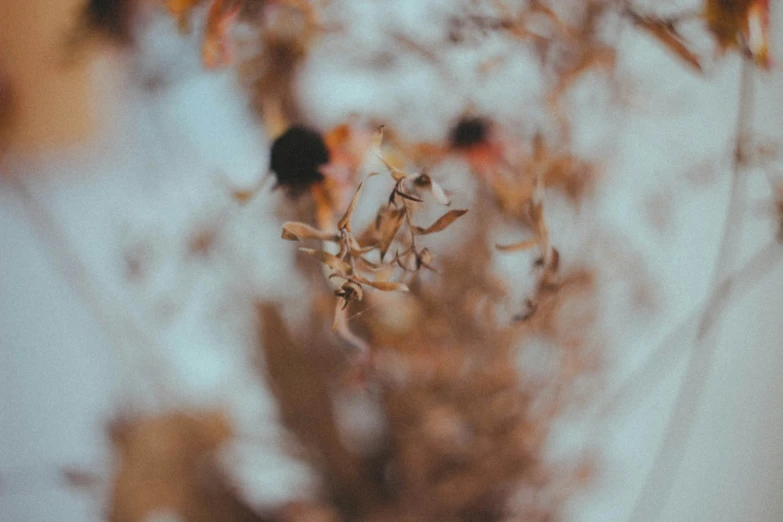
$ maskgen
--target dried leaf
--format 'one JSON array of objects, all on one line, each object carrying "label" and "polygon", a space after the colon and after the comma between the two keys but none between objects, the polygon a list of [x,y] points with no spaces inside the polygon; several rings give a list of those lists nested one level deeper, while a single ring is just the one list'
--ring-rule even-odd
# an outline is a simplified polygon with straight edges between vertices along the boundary
[{"label": "dried leaf", "polygon": [[368,175],[358,186],[354,195],[345,213],[338,223],[338,230],[345,230],[350,231],[350,221],[357,205],[363,186],[367,179],[377,174],[374,172]]},{"label": "dried leaf", "polygon": [[416,255],[417,261],[417,266],[419,267],[424,266],[429,269],[434,271],[435,269],[430,266],[433,260],[433,256],[428,248],[424,248]]},{"label": "dried leaf", "polygon": [[340,297],[336,304],[332,328],[332,333],[336,333],[340,327],[342,321],[341,320],[343,316],[345,308],[348,302],[344,297]]},{"label": "dried leaf", "polygon": [[165,0],[165,7],[173,17],[177,20],[179,29],[182,32],[187,32],[189,29],[188,14],[200,0]]},{"label": "dried leaf", "polygon": [[229,65],[233,58],[233,45],[231,41],[230,31],[237,20],[243,3],[238,0],[213,0],[208,11],[204,40],[202,47],[202,61],[205,68],[212,69]]},{"label": "dried leaf", "polygon": [[405,214],[405,208],[400,208],[398,209],[394,209],[387,213],[381,218],[381,222],[379,227],[380,239],[378,244],[381,255],[381,260],[383,260],[387,251],[397,234],[404,220]]},{"label": "dried leaf", "polygon": [[538,244],[538,240],[534,238],[517,243],[512,244],[508,245],[504,245],[496,244],[495,248],[500,251],[507,252],[512,252],[526,250],[532,248]]},{"label": "dried leaf", "polygon": [[390,165],[381,157],[382,162],[388,167],[391,175],[394,180],[399,182],[407,178],[407,174],[405,172]]},{"label": "dried leaf", "polygon": [[282,238],[286,240],[301,241],[307,239],[316,239],[335,242],[339,240],[339,236],[337,234],[321,231],[304,223],[298,222],[287,222],[283,224]]},{"label": "dried leaf", "polygon": [[459,210],[451,210],[442,216],[428,228],[424,229],[420,227],[414,227],[414,233],[418,235],[425,235],[438,232],[444,230],[458,218],[468,212],[467,208]]},{"label": "dried leaf", "polygon": [[414,184],[420,187],[429,189],[435,200],[440,204],[446,206],[450,206],[451,202],[442,187],[425,172],[424,172],[414,179]]},{"label": "dried leaf", "polygon": [[374,288],[384,291],[398,291],[409,292],[409,288],[405,284],[397,282],[381,281],[374,281],[368,280],[358,275],[353,278],[360,283],[365,284]]},{"label": "dried leaf", "polygon": [[306,248],[300,248],[299,250],[317,259],[339,273],[346,275],[351,273],[351,266],[346,262],[334,255],[325,251]]},{"label": "dried leaf", "polygon": [[344,308],[348,305],[348,302],[352,300],[361,301],[363,297],[363,290],[360,284],[352,281],[346,281],[341,288],[336,294],[338,297],[342,297],[345,301]]},{"label": "dried leaf", "polygon": [[656,39],[697,71],[703,72],[699,59],[685,44],[683,39],[670,21],[640,15],[631,11],[630,15],[634,23]]},{"label": "dried leaf", "polygon": [[352,234],[347,234],[349,250],[352,257],[360,257],[369,252],[375,249],[377,245],[373,244],[362,247]]},{"label": "dried leaf", "polygon": [[377,263],[370,261],[363,256],[356,256],[355,259],[361,264],[363,268],[372,271],[377,271],[383,269],[388,266],[384,264]]},{"label": "dried leaf", "polygon": [[380,156],[381,150],[381,146],[383,139],[385,125],[379,125],[374,132],[371,144],[372,149],[376,154]]},{"label": "dried leaf", "polygon": [[446,206],[451,206],[451,201],[446,194],[442,187],[435,180],[431,180],[430,190],[435,200],[440,204]]},{"label": "dried leaf", "polygon": [[398,266],[407,272],[417,272],[417,268],[414,264],[414,268],[411,268],[411,264],[408,260],[412,257],[416,257],[412,251],[409,250],[401,254],[398,252],[395,257],[395,260]]}]

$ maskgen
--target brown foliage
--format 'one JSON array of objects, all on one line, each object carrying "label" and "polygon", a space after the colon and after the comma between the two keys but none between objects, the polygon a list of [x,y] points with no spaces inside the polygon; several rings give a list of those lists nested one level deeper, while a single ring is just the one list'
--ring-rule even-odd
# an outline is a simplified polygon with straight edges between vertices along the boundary
[{"label": "brown foliage", "polygon": [[226,478],[216,459],[216,452],[233,437],[228,420],[221,411],[208,411],[191,413],[179,412],[156,416],[120,419],[111,425],[110,432],[117,455],[118,467],[114,480],[108,510],[108,519],[112,522],[142,522],[157,513],[172,512],[191,522],[264,522],[242,499]]}]

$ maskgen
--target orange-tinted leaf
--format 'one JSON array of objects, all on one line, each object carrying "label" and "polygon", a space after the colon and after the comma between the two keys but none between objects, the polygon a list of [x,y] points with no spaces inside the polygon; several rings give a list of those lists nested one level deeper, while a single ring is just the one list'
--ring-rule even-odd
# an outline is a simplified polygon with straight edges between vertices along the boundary
[{"label": "orange-tinted leaf", "polygon": [[747,33],[746,40],[751,54],[758,65],[766,69],[770,68],[769,49],[769,0],[755,0],[749,10],[747,18]]},{"label": "orange-tinted leaf", "polygon": [[770,67],[769,54],[769,0],[706,0],[704,16],[708,29],[715,39],[721,52],[733,48],[737,48],[750,54],[756,63],[764,68]]},{"label": "orange-tinted leaf", "polygon": [[165,0],[165,6],[169,13],[177,20],[179,29],[181,32],[185,32],[189,30],[188,16],[190,12],[201,0]]},{"label": "orange-tinted leaf", "polygon": [[467,209],[463,209],[459,210],[451,210],[442,216],[428,228],[424,229],[420,227],[414,227],[414,232],[418,235],[425,235],[438,232],[443,230],[468,211]]},{"label": "orange-tinted leaf", "polygon": [[242,0],[212,0],[208,13],[202,50],[202,59],[204,67],[211,69],[229,65],[233,59],[233,45],[230,38],[230,31],[238,18],[242,4]]}]

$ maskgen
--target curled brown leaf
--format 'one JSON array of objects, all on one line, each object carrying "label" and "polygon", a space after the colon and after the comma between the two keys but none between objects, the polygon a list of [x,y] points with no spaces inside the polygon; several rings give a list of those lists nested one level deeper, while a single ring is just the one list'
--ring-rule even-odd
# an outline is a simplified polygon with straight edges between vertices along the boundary
[{"label": "curled brown leaf", "polygon": [[384,291],[399,291],[408,292],[409,288],[405,284],[397,282],[383,281],[372,281],[357,275],[353,278],[360,283],[365,284],[374,288]]},{"label": "curled brown leaf", "polygon": [[301,251],[317,259],[339,273],[345,275],[350,274],[352,270],[349,264],[338,257],[330,253],[324,251],[307,248],[300,248]]},{"label": "curled brown leaf", "polygon": [[405,208],[393,209],[385,213],[379,214],[378,227],[378,231],[380,235],[378,246],[380,250],[382,261],[385,256],[386,252],[396,236],[405,218]]},{"label": "curled brown leaf", "polygon": [[339,236],[335,233],[331,233],[319,230],[306,224],[298,222],[286,222],[283,226],[282,236],[281,237],[286,240],[301,241],[307,239],[315,239],[335,242],[339,240]]},{"label": "curled brown leaf", "polygon": [[505,252],[513,252],[525,250],[532,248],[538,244],[538,239],[528,239],[520,242],[508,245],[504,245],[496,244],[495,248],[500,251]]},{"label": "curled brown leaf", "polygon": [[414,233],[418,235],[425,235],[438,232],[443,230],[453,223],[457,219],[469,211],[466,209],[461,209],[457,210],[452,210],[443,215],[430,226],[426,228],[418,227],[413,227]]}]

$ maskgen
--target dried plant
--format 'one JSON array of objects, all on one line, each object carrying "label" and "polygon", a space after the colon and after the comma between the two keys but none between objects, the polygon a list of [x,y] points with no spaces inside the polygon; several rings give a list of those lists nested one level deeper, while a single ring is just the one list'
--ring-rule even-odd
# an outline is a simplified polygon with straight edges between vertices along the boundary
[{"label": "dried plant", "polygon": [[[379,210],[373,227],[362,235],[362,244],[354,235],[351,224],[365,181],[376,173],[369,174],[358,186],[346,210],[336,225],[336,231],[317,230],[304,223],[290,222],[283,225],[283,239],[299,241],[313,239],[334,243],[339,249],[337,253],[301,247],[301,251],[315,258],[328,268],[327,279],[337,287],[335,294],[338,298],[332,329],[337,331],[345,317],[344,311],[350,302],[362,300],[365,286],[384,291],[409,291],[404,283],[387,280],[396,265],[406,271],[414,273],[423,267],[430,269],[433,256],[427,248],[418,248],[416,242],[417,237],[442,231],[468,210],[449,210],[428,227],[421,227],[413,224],[412,215],[415,209],[414,205],[424,201],[411,193],[416,188],[428,188],[438,203],[449,206],[450,202],[441,186],[425,173],[412,177],[402,170],[392,166],[383,159],[380,148],[383,135],[383,127],[378,127],[373,143],[373,151],[386,167],[394,183],[387,205]],[[408,239],[398,245],[393,259],[385,261],[386,255],[393,243],[400,243],[400,235]],[[366,256],[377,249],[379,253],[380,262],[373,262]],[[369,279],[369,273],[375,273],[374,279]]]},{"label": "dried plant", "polygon": [[730,50],[737,49],[745,56],[753,60],[760,68],[769,69],[771,64],[769,58],[769,0],[705,0],[702,11],[663,18],[647,14],[642,15],[627,5],[625,12],[633,23],[646,31],[698,72],[702,72],[704,60],[691,50],[691,46],[681,34],[680,25],[694,18],[699,21],[715,41],[717,55],[721,55]]},{"label": "dried plant", "polygon": [[[427,46],[399,30],[389,35],[396,52],[412,52],[449,77],[443,56],[452,47],[477,45],[491,37],[532,52],[544,85],[545,123],[523,131],[492,119],[467,102],[461,115],[444,124],[444,139],[426,142],[351,119],[323,132],[304,115],[296,90],[297,77],[322,32],[340,29],[321,18],[321,4],[304,0],[142,0],[120,2],[88,1],[82,13],[82,25],[130,49],[142,7],[161,6],[184,34],[193,31],[202,16],[201,59],[205,70],[236,66],[253,110],[272,138],[270,169],[284,193],[282,240],[302,242],[304,284],[306,317],[295,326],[284,319],[279,306],[259,296],[255,312],[260,330],[254,349],[260,379],[274,395],[281,422],[291,435],[289,453],[305,463],[319,484],[315,492],[292,492],[286,507],[250,506],[218,453],[238,438],[225,411],[162,413],[122,417],[108,430],[118,459],[106,515],[114,522],[136,522],[170,511],[191,522],[224,521],[338,522],[560,520],[568,499],[591,480],[594,463],[589,447],[566,463],[551,461],[546,451],[558,422],[573,408],[582,408],[600,386],[604,357],[597,288],[602,270],[616,275],[629,258],[605,236],[591,238],[601,259],[597,262],[567,253],[550,222],[555,197],[574,213],[593,196],[601,166],[574,152],[567,95],[589,72],[602,73],[614,82],[616,47],[606,26],[617,19],[643,30],[700,74],[707,63],[686,38],[685,24],[694,19],[714,40],[717,54],[739,50],[745,69],[733,171],[732,200],[708,299],[678,327],[650,362],[608,396],[604,415],[662,373],[686,327],[698,327],[687,370],[692,378],[682,390],[666,440],[634,513],[653,517],[665,498],[704,383],[712,348],[705,341],[734,291],[746,291],[775,263],[773,247],[766,248],[742,269],[728,273],[724,260],[737,240],[736,212],[741,199],[739,170],[750,161],[748,88],[753,68],[768,69],[768,0],[706,0],[698,13],[667,16],[644,12],[626,1],[467,1],[448,19],[446,42]],[[17,191],[47,240],[61,256],[61,269],[110,337],[131,337],[143,347],[157,347],[123,312],[109,313],[56,222],[17,179]],[[463,195],[437,172],[456,163],[466,167],[477,187],[469,209],[448,209],[434,216],[430,203],[448,208]],[[214,251],[229,211],[186,238],[188,256],[206,260]],[[353,219],[371,184],[382,179],[393,186],[367,227]],[[495,259],[532,252],[532,273],[501,277],[493,270]],[[783,242],[783,184],[771,182],[778,242]],[[263,180],[254,188],[231,190],[230,211],[248,203],[265,187]],[[445,231],[458,220],[460,229],[442,249],[423,244],[426,236]],[[160,403],[171,393],[164,378],[142,369]],[[477,74],[489,81],[502,59],[483,62]],[[0,76],[0,125],[10,100]],[[141,279],[141,261],[127,261],[129,279]],[[66,476],[76,485],[92,481],[75,470]],[[510,297],[527,283],[533,288],[515,303]],[[347,342],[360,353],[349,358],[339,348]],[[366,174],[367,156],[384,166]]]},{"label": "dried plant", "polygon": [[240,496],[237,489],[230,484],[217,459],[217,451],[232,438],[232,428],[224,413],[219,411],[188,413],[177,412],[155,417],[127,418],[116,420],[110,427],[111,438],[118,455],[118,469],[113,483],[107,517],[110,522],[138,521],[172,512],[191,522],[261,522],[265,521]]}]

